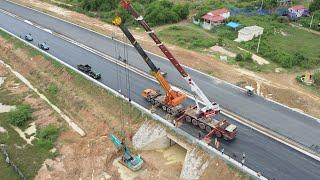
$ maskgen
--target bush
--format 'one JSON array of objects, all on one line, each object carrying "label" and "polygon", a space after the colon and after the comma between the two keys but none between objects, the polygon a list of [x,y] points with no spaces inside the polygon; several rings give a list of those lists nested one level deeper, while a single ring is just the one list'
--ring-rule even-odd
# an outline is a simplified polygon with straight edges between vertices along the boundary
[{"label": "bush", "polygon": [[252,62],[253,61],[252,56],[253,55],[249,52],[247,52],[246,54],[245,52],[244,59],[245,61]]},{"label": "bush", "polygon": [[314,83],[318,86],[320,86],[320,71],[318,71],[314,73],[313,77]]},{"label": "bush", "polygon": [[239,54],[237,54],[235,58],[236,61],[243,61],[243,55]]},{"label": "bush", "polygon": [[289,23],[290,21],[288,17],[286,16],[279,16],[276,18],[278,22],[283,23]]},{"label": "bush", "polygon": [[50,83],[47,89],[48,92],[50,96],[55,96],[56,95],[58,91],[58,87],[53,83]]},{"label": "bush", "polygon": [[30,120],[32,116],[32,110],[30,105],[18,105],[16,109],[10,112],[9,113],[9,123],[15,126],[16,126],[20,127],[24,125],[26,121]]},{"label": "bush", "polygon": [[51,124],[41,129],[37,132],[36,137],[38,138],[36,142],[37,145],[45,149],[49,149],[53,148],[53,145],[56,140],[57,139],[59,135],[60,129],[55,126]]},{"label": "bush", "polygon": [[310,4],[309,9],[309,10],[313,12],[319,10],[320,10],[320,0],[315,0]]},{"label": "bush", "polygon": [[153,26],[157,25],[161,25],[171,23],[175,23],[183,19],[187,18],[187,17],[189,13],[189,9],[188,5],[176,5],[172,2],[168,0],[157,0],[148,5],[146,9],[146,13],[145,19]]}]

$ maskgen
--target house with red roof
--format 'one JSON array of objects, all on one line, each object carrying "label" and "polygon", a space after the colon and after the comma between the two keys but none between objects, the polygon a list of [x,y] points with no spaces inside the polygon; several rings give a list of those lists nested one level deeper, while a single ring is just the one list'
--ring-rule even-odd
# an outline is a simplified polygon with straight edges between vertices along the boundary
[{"label": "house with red roof", "polygon": [[289,8],[288,9],[289,13],[293,15],[297,18],[298,18],[306,14],[307,12],[308,14],[308,9],[306,8],[302,5],[297,5],[293,6]]},{"label": "house with red roof", "polygon": [[230,17],[230,12],[229,10],[225,8],[220,8],[222,9],[217,9],[207,13],[200,19],[202,19],[204,23],[203,24],[203,28],[207,29],[211,29],[214,26],[222,24],[227,19]]}]

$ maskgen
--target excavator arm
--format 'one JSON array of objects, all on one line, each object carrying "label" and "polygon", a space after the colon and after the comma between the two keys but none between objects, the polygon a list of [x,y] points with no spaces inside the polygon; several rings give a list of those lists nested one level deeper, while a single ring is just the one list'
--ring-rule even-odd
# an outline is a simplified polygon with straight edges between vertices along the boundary
[{"label": "excavator arm", "polygon": [[[173,65],[179,72],[185,80],[190,87],[191,91],[195,94],[197,95],[196,100],[198,115],[204,117],[210,117],[220,112],[220,110],[219,105],[215,102],[211,102],[199,87],[192,79],[167,48],[160,40],[141,15],[138,14],[133,8],[131,4],[128,0],[121,0],[120,2],[121,6],[129,12],[138,22],[145,30],[148,34],[153,40],[160,49]],[[197,98],[197,97],[203,101],[205,105],[203,108],[200,108]]]},{"label": "excavator arm", "polygon": [[151,60],[149,57],[140,45],[136,40],[123,22],[121,18],[122,17],[116,17],[112,22],[114,25],[118,26],[129,40],[149,67],[151,70],[153,76],[155,77],[166,93],[166,98],[165,100],[168,105],[173,107],[179,105],[186,99],[186,95],[178,91],[173,90],[171,86],[163,76],[160,71]]}]

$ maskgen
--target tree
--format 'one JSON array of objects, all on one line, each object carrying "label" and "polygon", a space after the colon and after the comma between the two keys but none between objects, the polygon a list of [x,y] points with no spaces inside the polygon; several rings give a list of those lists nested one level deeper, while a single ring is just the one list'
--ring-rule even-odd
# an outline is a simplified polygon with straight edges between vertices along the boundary
[{"label": "tree", "polygon": [[314,1],[310,4],[309,9],[312,13],[313,12],[319,10],[320,10],[320,0],[312,0]]}]

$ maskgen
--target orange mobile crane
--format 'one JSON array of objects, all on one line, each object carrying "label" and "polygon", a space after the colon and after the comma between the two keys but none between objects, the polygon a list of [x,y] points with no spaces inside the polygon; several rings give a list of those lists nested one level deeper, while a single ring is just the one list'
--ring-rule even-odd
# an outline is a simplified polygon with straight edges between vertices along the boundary
[{"label": "orange mobile crane", "polygon": [[133,8],[129,1],[121,0],[121,6],[129,12],[146,31],[156,44],[182,76],[190,87],[192,92],[203,101],[204,107],[201,108],[197,98],[195,98],[196,106],[192,106],[185,108],[180,104],[186,99],[186,95],[181,93],[182,92],[172,90],[171,86],[162,76],[158,68],[156,68],[150,59],[123,23],[120,17],[114,18],[113,24],[120,27],[120,28],[151,69],[155,77],[166,92],[166,96],[162,96],[157,90],[149,89],[144,90],[143,95],[147,101],[154,105],[161,106],[163,110],[171,114],[179,117],[176,121],[184,120],[207,131],[208,133],[205,138],[210,138],[213,134],[217,137],[222,137],[226,140],[231,140],[235,138],[237,132],[237,128],[235,125],[231,124],[225,120],[218,121],[211,118],[213,116],[219,113],[220,111],[219,105],[215,102],[211,102],[197,85],[191,78],[171,53],[161,41],[143,18]]},{"label": "orange mobile crane", "polygon": [[145,89],[142,94],[143,97],[149,102],[153,105],[162,107],[162,109],[170,114],[174,115],[174,116],[179,114],[180,113],[181,105],[186,98],[186,95],[181,92],[173,90],[171,86],[163,76],[159,68],[157,68],[140,45],[135,39],[124,24],[122,23],[122,19],[119,17],[117,17],[112,21],[114,25],[119,26],[120,28],[129,40],[131,43],[136,49],[143,59],[147,64],[151,70],[151,74],[155,77],[165,91],[165,95],[163,95],[159,92],[157,90],[151,89]]}]

